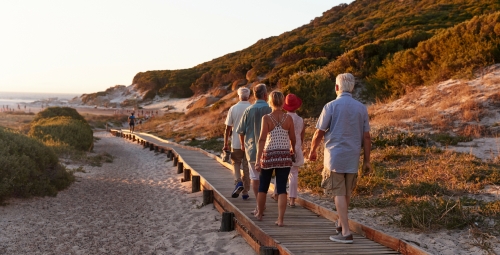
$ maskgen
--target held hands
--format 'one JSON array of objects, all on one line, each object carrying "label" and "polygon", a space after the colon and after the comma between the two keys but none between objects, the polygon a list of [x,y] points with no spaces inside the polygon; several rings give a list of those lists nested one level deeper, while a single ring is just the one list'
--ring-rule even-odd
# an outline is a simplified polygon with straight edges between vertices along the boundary
[{"label": "held hands", "polygon": [[257,172],[261,172],[261,164],[258,160],[255,164],[255,169]]}]

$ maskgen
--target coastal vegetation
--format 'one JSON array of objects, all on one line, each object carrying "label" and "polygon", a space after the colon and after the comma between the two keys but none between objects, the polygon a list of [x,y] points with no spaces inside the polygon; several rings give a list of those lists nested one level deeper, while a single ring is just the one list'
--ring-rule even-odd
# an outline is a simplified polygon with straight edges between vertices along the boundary
[{"label": "coastal vegetation", "polygon": [[70,150],[85,151],[90,151],[93,146],[93,132],[90,126],[84,118],[75,109],[67,107],[49,107],[44,110],[39,112],[31,123],[28,135],[41,141],[47,145],[62,153],[64,151]]},{"label": "coastal vegetation", "polygon": [[[244,50],[237,51],[187,69],[173,70],[162,70],[139,72],[133,79],[132,83],[143,95],[142,100],[148,100],[158,95],[169,95],[173,97],[188,97],[205,93],[223,87],[233,91],[239,86],[256,82],[266,83],[270,88],[286,89],[291,91],[298,87],[306,88],[312,84],[323,84],[325,74],[332,80],[338,73],[351,72],[356,76],[362,88],[360,95],[366,102],[389,98],[394,99],[417,87],[455,77],[469,77],[476,69],[496,63],[500,57],[498,35],[500,30],[498,25],[500,2],[493,0],[480,1],[464,0],[428,0],[416,1],[370,0],[358,0],[348,5],[342,4],[324,12],[322,16],[315,18],[309,23],[278,36],[262,39]],[[319,93],[311,95],[300,89],[294,90],[299,96],[320,101],[334,99],[336,95]],[[311,117],[318,116],[318,111],[315,105],[303,106],[302,114]],[[105,94],[106,90],[93,95]]]},{"label": "coastal vegetation", "polygon": [[41,142],[26,136],[17,131],[8,128],[0,127],[0,156],[0,203],[9,197],[19,197],[42,196],[48,195],[55,196],[58,190],[68,187],[74,180],[72,173],[66,170],[64,166],[60,164],[57,156],[52,149]]}]

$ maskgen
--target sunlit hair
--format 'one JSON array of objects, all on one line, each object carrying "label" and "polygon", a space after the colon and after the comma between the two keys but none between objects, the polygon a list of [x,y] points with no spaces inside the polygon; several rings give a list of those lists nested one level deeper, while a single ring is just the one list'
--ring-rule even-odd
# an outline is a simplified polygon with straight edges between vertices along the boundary
[{"label": "sunlit hair", "polygon": [[275,90],[269,94],[268,102],[271,108],[274,109],[281,109],[284,103],[284,98],[285,98],[283,93],[279,91]]},{"label": "sunlit hair", "polygon": [[257,99],[260,99],[265,100],[265,96],[267,92],[267,88],[265,84],[262,83],[257,85],[254,88],[254,94]]},{"label": "sunlit hair", "polygon": [[244,87],[240,87],[237,91],[237,93],[240,97],[243,100],[247,100],[249,98],[250,94],[250,90],[248,88]]},{"label": "sunlit hair", "polygon": [[337,75],[336,80],[336,86],[337,84],[339,88],[339,92],[352,92],[353,89],[355,84],[355,80],[354,76],[350,73],[345,73]]}]

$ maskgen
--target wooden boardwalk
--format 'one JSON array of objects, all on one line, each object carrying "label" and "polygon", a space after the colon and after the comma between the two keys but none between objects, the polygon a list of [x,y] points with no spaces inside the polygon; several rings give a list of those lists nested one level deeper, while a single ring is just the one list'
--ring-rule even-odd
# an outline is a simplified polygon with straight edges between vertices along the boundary
[{"label": "wooden boardwalk", "polygon": [[[266,205],[265,215],[262,221],[256,221],[251,212],[255,208],[256,202],[252,192],[250,192],[251,199],[245,201],[240,198],[231,198],[231,194],[234,188],[234,179],[232,173],[232,166],[224,162],[218,157],[202,150],[181,145],[164,140],[149,134],[139,133],[131,134],[127,131],[117,130],[110,130],[115,136],[123,137],[143,146],[161,152],[172,152],[182,164],[182,169],[189,169],[192,176],[200,176],[201,190],[213,190],[213,203],[219,212],[234,212],[234,224],[235,228],[258,254],[429,254],[419,248],[396,238],[367,227],[353,221],[349,222],[350,228],[354,233],[354,244],[341,244],[330,241],[329,236],[334,234],[334,225],[333,221],[337,219],[337,213],[303,199],[297,197],[295,208],[287,208],[285,215],[285,227],[277,227],[274,223],[277,218],[277,202],[268,198]],[[178,176],[183,177],[183,173]]]}]

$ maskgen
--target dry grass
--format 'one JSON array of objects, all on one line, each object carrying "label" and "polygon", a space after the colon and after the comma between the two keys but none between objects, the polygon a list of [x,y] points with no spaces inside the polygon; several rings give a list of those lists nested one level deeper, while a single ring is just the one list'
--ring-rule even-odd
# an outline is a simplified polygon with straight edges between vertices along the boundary
[{"label": "dry grass", "polygon": [[468,137],[479,138],[484,136],[487,135],[487,130],[485,127],[478,124],[465,124],[457,133],[460,135]]},{"label": "dry grass", "polygon": [[0,112],[0,126],[1,126],[21,131],[21,132],[26,133],[29,131],[29,124],[34,118],[34,113],[14,112]]}]

